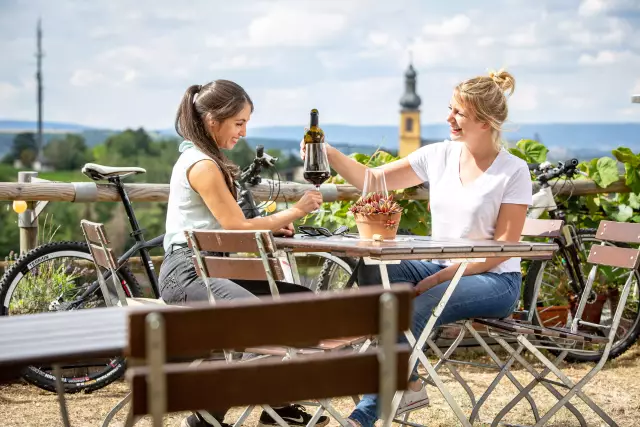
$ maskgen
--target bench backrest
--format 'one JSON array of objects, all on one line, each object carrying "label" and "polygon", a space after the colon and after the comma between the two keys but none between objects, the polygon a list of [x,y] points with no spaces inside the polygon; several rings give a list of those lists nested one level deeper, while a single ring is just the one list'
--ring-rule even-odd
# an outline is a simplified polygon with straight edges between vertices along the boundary
[{"label": "bench backrest", "polygon": [[[409,329],[413,291],[410,286],[394,286],[391,290],[375,287],[362,288],[356,292],[286,295],[278,299],[235,301],[222,301],[215,305],[207,304],[184,307],[142,307],[129,311],[129,338],[126,354],[139,361],[144,358],[146,366],[130,368],[127,374],[132,386],[132,408],[134,415],[201,409],[224,409],[230,406],[273,403],[377,392],[380,388],[378,350],[356,354],[347,351],[300,357],[286,362],[269,360],[240,363],[209,362],[194,366],[183,361],[208,355],[212,348],[243,348],[266,345],[297,346],[313,344],[321,340],[349,336],[380,334],[388,337],[382,346],[389,354],[386,370],[394,390],[405,389],[407,382],[409,347],[396,345],[398,333]],[[166,363],[180,358],[183,363]],[[249,383],[250,387],[237,387]]]}]

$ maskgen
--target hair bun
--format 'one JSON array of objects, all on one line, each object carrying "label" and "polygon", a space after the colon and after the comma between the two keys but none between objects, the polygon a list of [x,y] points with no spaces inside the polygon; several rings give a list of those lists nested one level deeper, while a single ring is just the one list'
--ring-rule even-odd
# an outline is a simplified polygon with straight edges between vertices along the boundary
[{"label": "hair bun", "polygon": [[509,95],[513,94],[515,87],[515,80],[513,76],[508,72],[502,69],[497,72],[493,70],[489,72],[489,77],[500,87],[503,92],[509,91]]}]

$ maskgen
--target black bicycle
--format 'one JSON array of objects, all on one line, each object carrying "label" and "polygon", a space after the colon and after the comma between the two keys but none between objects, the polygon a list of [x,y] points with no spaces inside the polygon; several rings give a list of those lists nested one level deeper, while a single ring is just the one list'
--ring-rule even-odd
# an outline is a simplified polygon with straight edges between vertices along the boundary
[{"label": "black bicycle", "polygon": [[[38,247],[21,256],[5,273],[0,282],[0,315],[18,315],[44,312],[86,309],[105,306],[105,299],[100,288],[95,267],[86,242],[81,241],[49,243]],[[129,221],[134,244],[118,258],[118,279],[127,297],[143,297],[143,290],[132,270],[134,261],[139,260],[138,265],[142,267],[137,277],[146,278],[151,297],[160,298],[157,276],[149,250],[163,246],[164,234],[149,240],[145,239],[122,181],[125,177],[146,172],[140,168],[115,168],[92,164],[83,166],[83,173],[95,181],[106,181],[114,185],[117,190]],[[99,362],[94,361],[81,361],[64,367],[62,379],[66,392],[71,393],[82,391],[89,392],[102,388],[121,377],[125,369],[125,360],[119,357]],[[255,159],[242,172],[236,183],[239,191],[238,203],[248,219],[265,214],[266,208],[279,196],[280,180],[268,180],[269,192],[264,202],[256,203],[250,188],[263,181],[261,174],[264,169],[274,168],[278,159],[264,152],[263,146],[257,146]],[[339,287],[341,282],[346,282],[351,274],[351,268],[346,262],[330,254],[322,253],[296,255],[302,285],[315,290],[325,289],[330,282]],[[55,392],[55,379],[49,366],[30,366],[24,371],[23,379],[45,390]],[[115,289],[110,289],[111,297],[117,298]]]},{"label": "black bicycle", "polygon": [[[562,236],[553,240],[559,248],[553,259],[544,264],[541,260],[528,263],[524,280],[523,303],[525,308],[529,309],[534,301],[536,306],[532,319],[533,323],[540,326],[570,326],[585,285],[590,268],[587,260],[591,247],[603,243],[596,236],[596,228],[576,228],[564,210],[559,208],[553,192],[554,187],[570,185],[577,174],[584,174],[577,168],[578,162],[576,158],[553,165],[549,162],[529,165],[540,187],[539,191],[533,196],[533,205],[528,214],[529,218],[537,218],[547,212],[550,219],[559,219],[565,221]],[[626,277],[623,270],[611,267],[600,267],[597,274],[579,329],[585,332],[606,335],[619,300],[619,291],[624,284]],[[609,358],[616,358],[636,342],[640,333],[640,287],[640,273],[636,271],[631,293],[627,301]],[[568,354],[567,361],[596,361],[600,359],[599,346],[585,342],[582,347],[577,347]],[[537,295],[536,277],[544,266],[544,271]],[[607,241],[606,245],[614,245]]]}]

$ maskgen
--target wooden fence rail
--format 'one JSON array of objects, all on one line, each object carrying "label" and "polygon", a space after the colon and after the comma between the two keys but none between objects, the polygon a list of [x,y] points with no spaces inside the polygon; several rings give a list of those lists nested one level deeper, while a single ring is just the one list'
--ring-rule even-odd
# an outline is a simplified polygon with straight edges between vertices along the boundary
[{"label": "wooden fence rail", "polygon": [[[34,183],[0,182],[0,201],[12,201],[16,200],[31,201],[58,201],[75,202],[78,184],[85,186],[90,185],[96,185],[95,197],[83,197],[83,202],[115,202],[120,201],[118,194],[114,186],[110,184],[38,182]],[[289,182],[282,182],[279,187],[262,183],[252,188],[252,192],[257,200],[262,201],[268,200],[270,195],[278,201],[294,202],[299,200],[305,191],[313,189],[314,185]],[[554,194],[563,195],[573,194],[577,196],[606,193],[629,193],[629,188],[625,185],[624,178],[605,188],[601,188],[591,180],[577,180],[572,183],[559,183],[554,190]],[[131,201],[142,201],[149,202],[154,201],[167,202],[169,193],[169,184],[126,184],[125,188]],[[344,184],[324,184],[321,188],[325,202],[357,200],[361,192],[353,186]],[[428,189],[420,187],[413,191],[403,193],[399,198],[415,200],[428,200]]]},{"label": "wooden fence rail", "polygon": [[[26,201],[28,209],[19,215],[20,237],[20,253],[34,248],[38,232],[37,216],[47,202],[54,201],[77,202],[119,202],[120,198],[113,184],[97,184],[93,182],[84,182],[64,183],[39,180],[36,172],[19,172],[19,182],[0,182],[0,201]],[[270,200],[296,202],[301,198],[305,191],[313,189],[314,185],[289,182],[276,183],[264,181],[250,189],[258,202]],[[630,191],[622,179],[603,189],[590,180],[580,179],[572,182],[560,183],[553,189],[557,195],[584,195],[604,193],[624,193]],[[169,194],[169,184],[126,184],[125,189],[132,202],[167,202]],[[325,202],[357,200],[362,191],[350,185],[325,184],[320,187]],[[427,188],[421,186],[401,193],[395,198],[414,200],[428,200],[429,193]]]}]

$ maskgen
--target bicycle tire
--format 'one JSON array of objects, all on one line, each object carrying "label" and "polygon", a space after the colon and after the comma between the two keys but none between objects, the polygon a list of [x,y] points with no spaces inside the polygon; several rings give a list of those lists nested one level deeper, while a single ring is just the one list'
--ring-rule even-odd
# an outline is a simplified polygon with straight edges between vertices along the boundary
[{"label": "bicycle tire", "polygon": [[[338,258],[338,262],[332,259],[327,259],[324,264],[320,274],[320,286],[319,291],[326,291],[331,289],[332,279],[337,268],[342,268],[347,271],[349,275],[353,272],[357,264],[357,259],[349,257],[339,257],[331,256],[334,258]],[[339,283],[337,289],[335,286],[332,290],[343,290],[346,283]],[[357,281],[353,284],[357,286]]]},{"label": "bicycle tire", "polygon": [[[635,313],[635,317],[632,321],[631,326],[626,334],[619,340],[615,341],[609,353],[608,360],[613,360],[621,355],[635,343],[640,335],[640,308]],[[541,262],[532,262],[526,277],[523,295],[526,309],[534,296],[535,286],[534,282],[537,275],[542,264]],[[565,359],[570,362],[597,362],[601,357],[601,352],[595,352],[591,354],[587,354],[569,351]],[[596,236],[596,229],[578,229],[577,233],[580,239],[584,242],[602,242]],[[543,326],[543,322],[539,315],[539,311],[535,309],[532,321],[536,326]],[[635,273],[636,279],[636,283],[640,285],[640,275],[636,269]],[[628,245],[619,243],[615,243],[615,246],[628,247]],[[559,354],[558,350],[548,350],[555,354]],[[635,297],[630,293],[629,299]],[[583,272],[585,280],[588,276]],[[614,245],[611,241],[606,243]],[[636,286],[636,293],[639,291]],[[639,297],[639,294],[634,296]]]},{"label": "bicycle tire", "polygon": [[[38,247],[21,256],[5,273],[0,281],[0,315],[5,316],[10,315],[9,310],[11,300],[19,282],[37,266],[43,262],[58,258],[69,257],[93,261],[87,244],[83,242],[72,242],[68,241],[50,243]],[[82,391],[88,393],[102,388],[112,383],[123,375],[126,368],[124,357],[116,357],[107,363],[104,369],[93,374],[74,377],[62,377],[65,393],[76,393]],[[22,376],[24,380],[44,390],[56,393],[55,377],[46,371],[35,366],[29,366],[24,371]],[[118,271],[119,278],[127,295],[137,297],[143,296],[142,290],[133,274],[126,266],[122,266]]]}]

